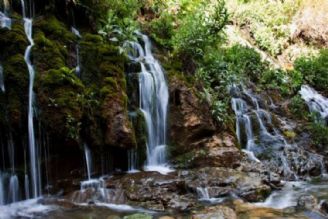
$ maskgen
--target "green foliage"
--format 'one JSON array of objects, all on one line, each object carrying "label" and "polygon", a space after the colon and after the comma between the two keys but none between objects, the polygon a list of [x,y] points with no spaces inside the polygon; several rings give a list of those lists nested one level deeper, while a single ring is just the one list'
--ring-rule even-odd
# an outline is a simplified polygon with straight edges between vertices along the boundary
[{"label": "green foliage", "polygon": [[71,139],[78,140],[79,140],[80,132],[82,123],[78,121],[73,117],[69,114],[66,117],[66,121],[65,126],[67,130],[67,137]]},{"label": "green foliage", "polygon": [[320,149],[328,149],[328,127],[322,123],[318,122],[313,122],[310,127],[311,137],[312,140],[316,147]]},{"label": "green foliage", "polygon": [[226,60],[229,64],[230,71],[235,72],[235,74],[239,75],[243,75],[250,78],[253,82],[257,82],[261,77],[261,74],[267,69],[268,65],[266,62],[262,62],[260,54],[255,51],[254,49],[247,47],[245,47],[240,45],[236,45],[226,50],[225,56],[226,54]]},{"label": "green foliage", "polygon": [[81,82],[76,76],[74,72],[74,70],[71,70],[65,67],[62,68],[58,70],[50,70],[46,75],[44,78],[43,82],[46,87],[47,85],[47,89],[55,88],[59,86],[67,86],[72,88],[76,88],[80,89],[84,87],[83,86]]},{"label": "green foliage", "polygon": [[139,1],[133,0],[123,0],[125,1],[117,0],[110,0],[112,1],[107,1],[108,5],[108,11],[104,13],[106,14],[106,19],[103,25],[99,29],[99,34],[103,35],[103,36],[108,38],[113,41],[117,41],[122,42],[127,39],[131,40],[135,40],[134,33],[138,28],[138,24],[136,21],[136,17],[141,6]]},{"label": "green foliage", "polygon": [[276,56],[282,52],[282,51],[288,44],[290,33],[289,24],[291,23],[292,19],[300,5],[300,0],[271,1],[269,0],[230,0],[228,6],[229,10],[232,14],[233,20],[242,28],[249,30],[251,36],[260,48],[270,53],[271,55]]},{"label": "green foliage", "polygon": [[307,119],[309,115],[308,112],[308,108],[305,103],[301,96],[298,94],[291,99],[291,101],[289,107],[290,111],[292,116],[299,119]]},{"label": "green foliage", "polygon": [[213,49],[212,51],[208,52],[196,73],[196,78],[203,82],[205,88],[201,95],[210,105],[213,118],[220,124],[228,124],[228,112],[230,100],[230,96],[228,92],[228,87],[234,83],[247,82],[249,79],[255,82],[260,80],[262,76],[262,72],[266,71],[268,67],[267,63],[261,61],[260,55],[254,50],[250,48],[237,45],[230,48]]},{"label": "green foliage", "polygon": [[220,0],[213,5],[210,3],[203,3],[199,5],[199,8],[192,13],[190,13],[182,20],[181,24],[177,30],[175,35],[173,41],[174,48],[179,55],[186,57],[188,57],[194,60],[200,60],[204,56],[207,49],[212,46],[216,46],[216,43],[222,38],[220,35],[221,31],[225,26],[228,20],[228,15],[227,11],[225,7],[225,2]]},{"label": "green foliage", "polygon": [[296,60],[294,66],[295,64],[295,70],[299,72],[303,75],[305,81],[317,89],[328,94],[328,49],[323,49],[317,57],[303,57]]},{"label": "green foliage", "polygon": [[172,42],[171,40],[174,34],[174,17],[170,14],[166,12],[163,12],[160,16],[160,17],[151,21],[150,26],[150,33],[154,40],[162,46],[169,49],[172,47]]},{"label": "green foliage", "polygon": [[224,123],[225,122],[227,117],[228,117],[227,106],[228,104],[220,100],[215,100],[211,107],[212,110],[211,111],[213,117],[216,121],[220,123]]}]

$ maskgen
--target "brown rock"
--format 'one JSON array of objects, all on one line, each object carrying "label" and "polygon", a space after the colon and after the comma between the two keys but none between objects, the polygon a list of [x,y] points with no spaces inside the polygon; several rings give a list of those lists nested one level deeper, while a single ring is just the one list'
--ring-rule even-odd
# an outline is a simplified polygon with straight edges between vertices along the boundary
[{"label": "brown rock", "polygon": [[109,95],[104,102],[102,109],[102,115],[106,121],[107,127],[105,137],[105,144],[113,146],[128,148],[136,147],[136,143],[134,129],[133,131],[132,125],[128,117],[128,113],[124,99],[125,94],[122,93],[117,96]]},{"label": "brown rock", "polygon": [[201,211],[193,214],[192,217],[192,219],[210,219],[214,218],[221,219],[237,219],[237,216],[235,212],[231,208],[224,206],[216,206],[212,207],[208,207]]},{"label": "brown rock", "polygon": [[215,131],[215,127],[212,118],[210,114],[210,110],[208,104],[204,103],[197,97],[193,88],[188,87],[184,81],[173,76],[170,80],[170,95],[171,99],[170,106],[170,131],[169,135],[171,140],[176,147],[172,149],[175,151],[174,155],[182,154],[191,150],[198,146],[192,143],[194,143],[202,139],[212,136]]}]

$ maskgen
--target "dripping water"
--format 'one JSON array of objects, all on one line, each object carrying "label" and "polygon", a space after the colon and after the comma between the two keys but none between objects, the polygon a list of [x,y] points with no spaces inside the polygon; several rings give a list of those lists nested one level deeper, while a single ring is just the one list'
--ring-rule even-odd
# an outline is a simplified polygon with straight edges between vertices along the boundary
[{"label": "dripping water", "polygon": [[28,106],[28,134],[29,144],[30,166],[31,177],[32,193],[32,197],[35,198],[41,194],[40,169],[38,153],[39,152],[35,141],[34,124],[34,113],[33,115],[34,109],[34,94],[33,90],[35,74],[35,71],[31,61],[31,50],[34,45],[33,36],[32,38],[33,30],[33,20],[27,17],[26,8],[24,0],[21,0],[22,7],[22,11],[24,22],[24,27],[25,33],[29,43],[30,43],[26,49],[24,57],[26,63],[28,67],[29,77],[29,90],[28,95],[29,93]]},{"label": "dripping water", "polygon": [[[76,46],[76,64],[75,71],[77,76],[80,77],[81,75],[80,76],[81,68],[80,55],[80,51],[79,51],[80,49],[78,43]],[[82,36],[81,36],[79,31],[76,28],[72,27],[71,30],[73,34],[79,38],[82,38]]]},{"label": "dripping water", "polygon": [[3,93],[5,92],[4,76],[3,68],[1,64],[0,65],[0,88]]},{"label": "dripping water", "polygon": [[130,149],[128,152],[128,172],[131,173],[138,172],[137,167],[137,159],[138,161],[137,155],[137,151],[134,149]]},{"label": "dripping water", "polygon": [[92,161],[91,152],[88,146],[85,143],[84,147],[85,159],[86,163],[86,167],[88,180],[91,180],[92,168]]}]

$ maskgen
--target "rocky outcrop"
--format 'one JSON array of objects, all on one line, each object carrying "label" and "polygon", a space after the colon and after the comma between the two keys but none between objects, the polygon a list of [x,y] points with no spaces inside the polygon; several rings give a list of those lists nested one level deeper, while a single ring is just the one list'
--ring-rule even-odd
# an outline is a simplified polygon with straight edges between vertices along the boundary
[{"label": "rocky outcrop", "polygon": [[228,132],[217,128],[212,118],[210,108],[208,104],[200,99],[196,94],[197,93],[195,88],[189,86],[185,79],[181,75],[179,78],[176,74],[175,76],[170,77],[170,127],[169,132],[171,145],[170,150],[173,161],[177,166],[182,167],[216,166],[219,167],[233,167],[238,166],[241,156],[240,152],[235,143],[236,141],[234,135]]},{"label": "rocky outcrop", "polygon": [[192,144],[202,139],[210,137],[215,133],[215,127],[213,121],[210,115],[210,110],[208,104],[204,103],[197,97],[194,89],[187,86],[186,82],[176,77],[172,77],[169,81],[170,101],[170,131],[169,135],[170,135],[171,142],[177,146],[177,152],[181,154],[191,150],[191,149],[195,148],[195,143],[192,148]]},{"label": "rocky outcrop", "polygon": [[[119,176],[114,176],[105,180],[107,195],[101,197],[101,200],[109,203],[124,204],[129,204],[135,206],[140,206],[149,209],[159,211],[173,210],[178,211],[183,211],[197,208],[199,205],[199,199],[203,199],[198,192],[201,188],[206,190],[210,199],[216,199],[228,197],[232,195],[236,195],[247,201],[262,201],[268,196],[271,191],[270,181],[270,177],[264,174],[257,172],[240,172],[242,171],[226,168],[221,168],[210,167],[197,169],[173,172],[167,175],[162,175],[157,172],[141,172]],[[99,191],[91,189],[83,190],[83,192],[76,201],[81,202],[93,202],[99,200]],[[76,197],[76,192],[68,196],[69,201]]]},{"label": "rocky outcrop", "polygon": [[324,0],[320,0],[312,1],[308,0],[303,2],[303,6],[302,7],[293,19],[292,30],[292,37],[295,41],[298,37],[306,42],[311,44],[315,43],[321,46],[322,45],[326,47],[328,46],[328,26],[327,28],[328,17],[327,13],[328,7],[328,2]]}]

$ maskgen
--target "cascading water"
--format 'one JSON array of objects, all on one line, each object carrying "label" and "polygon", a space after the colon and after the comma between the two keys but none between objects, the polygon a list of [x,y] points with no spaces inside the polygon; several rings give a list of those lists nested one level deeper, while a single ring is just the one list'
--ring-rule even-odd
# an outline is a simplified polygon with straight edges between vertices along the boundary
[{"label": "cascading water", "polygon": [[12,175],[10,178],[9,190],[9,194],[8,199],[9,197],[9,202],[13,203],[18,201],[19,199],[19,184],[18,177],[16,175]]},{"label": "cascading water", "polygon": [[131,173],[138,172],[137,167],[137,151],[134,149],[130,149],[128,152],[128,172]]},{"label": "cascading water", "polygon": [[[76,64],[75,71],[77,76],[80,77],[81,67],[80,58],[80,54],[79,50],[80,50],[78,43],[76,46]],[[71,30],[73,34],[79,38],[81,38],[80,32],[75,28],[73,27],[72,26]]]},{"label": "cascading water", "polygon": [[3,180],[4,182],[3,177],[3,176],[1,172],[0,173],[0,205],[4,205],[5,204],[4,189]]},{"label": "cascading water", "polygon": [[208,188],[204,187],[206,188],[201,187],[197,187],[197,192],[200,199],[201,200],[209,200],[210,198],[208,190]]},{"label": "cascading water", "polygon": [[24,28],[26,36],[30,44],[26,49],[24,57],[26,63],[28,67],[29,77],[29,88],[28,111],[28,133],[29,145],[30,167],[31,175],[32,195],[33,199],[37,197],[41,194],[40,170],[39,163],[37,146],[35,141],[34,124],[34,105],[33,107],[34,99],[34,94],[33,90],[35,74],[35,71],[30,59],[31,55],[31,50],[34,45],[33,36],[32,38],[33,31],[32,26],[33,28],[33,20],[27,17],[27,14],[25,10],[25,4],[24,0],[21,0],[22,7],[22,11],[24,22]]},{"label": "cascading water", "polygon": [[5,92],[5,86],[4,81],[3,68],[1,64],[0,65],[0,88],[2,92]]},{"label": "cascading water", "polygon": [[9,4],[7,0],[4,0],[3,2],[4,8],[3,13],[1,10],[0,13],[0,24],[1,28],[6,28],[11,29],[12,22],[10,17],[8,16],[9,8]]},{"label": "cascading water", "polygon": [[256,96],[249,91],[237,86],[233,86],[231,89],[231,93],[233,97],[231,103],[236,116],[236,134],[240,144],[250,159],[259,162],[257,157],[261,157],[261,161],[266,163],[283,174],[288,179],[298,179],[298,175],[302,175],[310,174],[304,172],[307,168],[308,163],[312,163],[315,167],[320,168],[321,174],[325,173],[325,169],[323,163],[323,157],[317,154],[305,150],[294,144],[289,144],[283,135],[279,131],[272,122],[271,114],[266,110],[262,108],[257,96]]},{"label": "cascading water", "polygon": [[147,127],[147,164],[145,167],[146,170],[157,171],[164,173],[170,171],[167,165],[166,152],[166,129],[169,94],[164,71],[160,64],[154,57],[151,51],[151,43],[148,37],[140,33],[137,33],[138,37],[142,40],[142,44],[135,42],[128,42],[124,45],[128,50],[128,55],[131,61],[141,64],[141,71],[139,75],[139,90],[140,108],[144,116]]},{"label": "cascading water", "polygon": [[91,152],[88,146],[85,143],[84,147],[85,159],[86,163],[88,180],[91,180],[92,166],[92,161]]},{"label": "cascading water", "polygon": [[319,118],[317,119],[321,120],[325,120],[323,121],[327,123],[328,126],[328,98],[325,97],[320,94],[315,90],[314,89],[307,85],[303,85],[301,88],[300,93],[299,91],[300,94],[307,104],[311,112],[318,114]]}]

